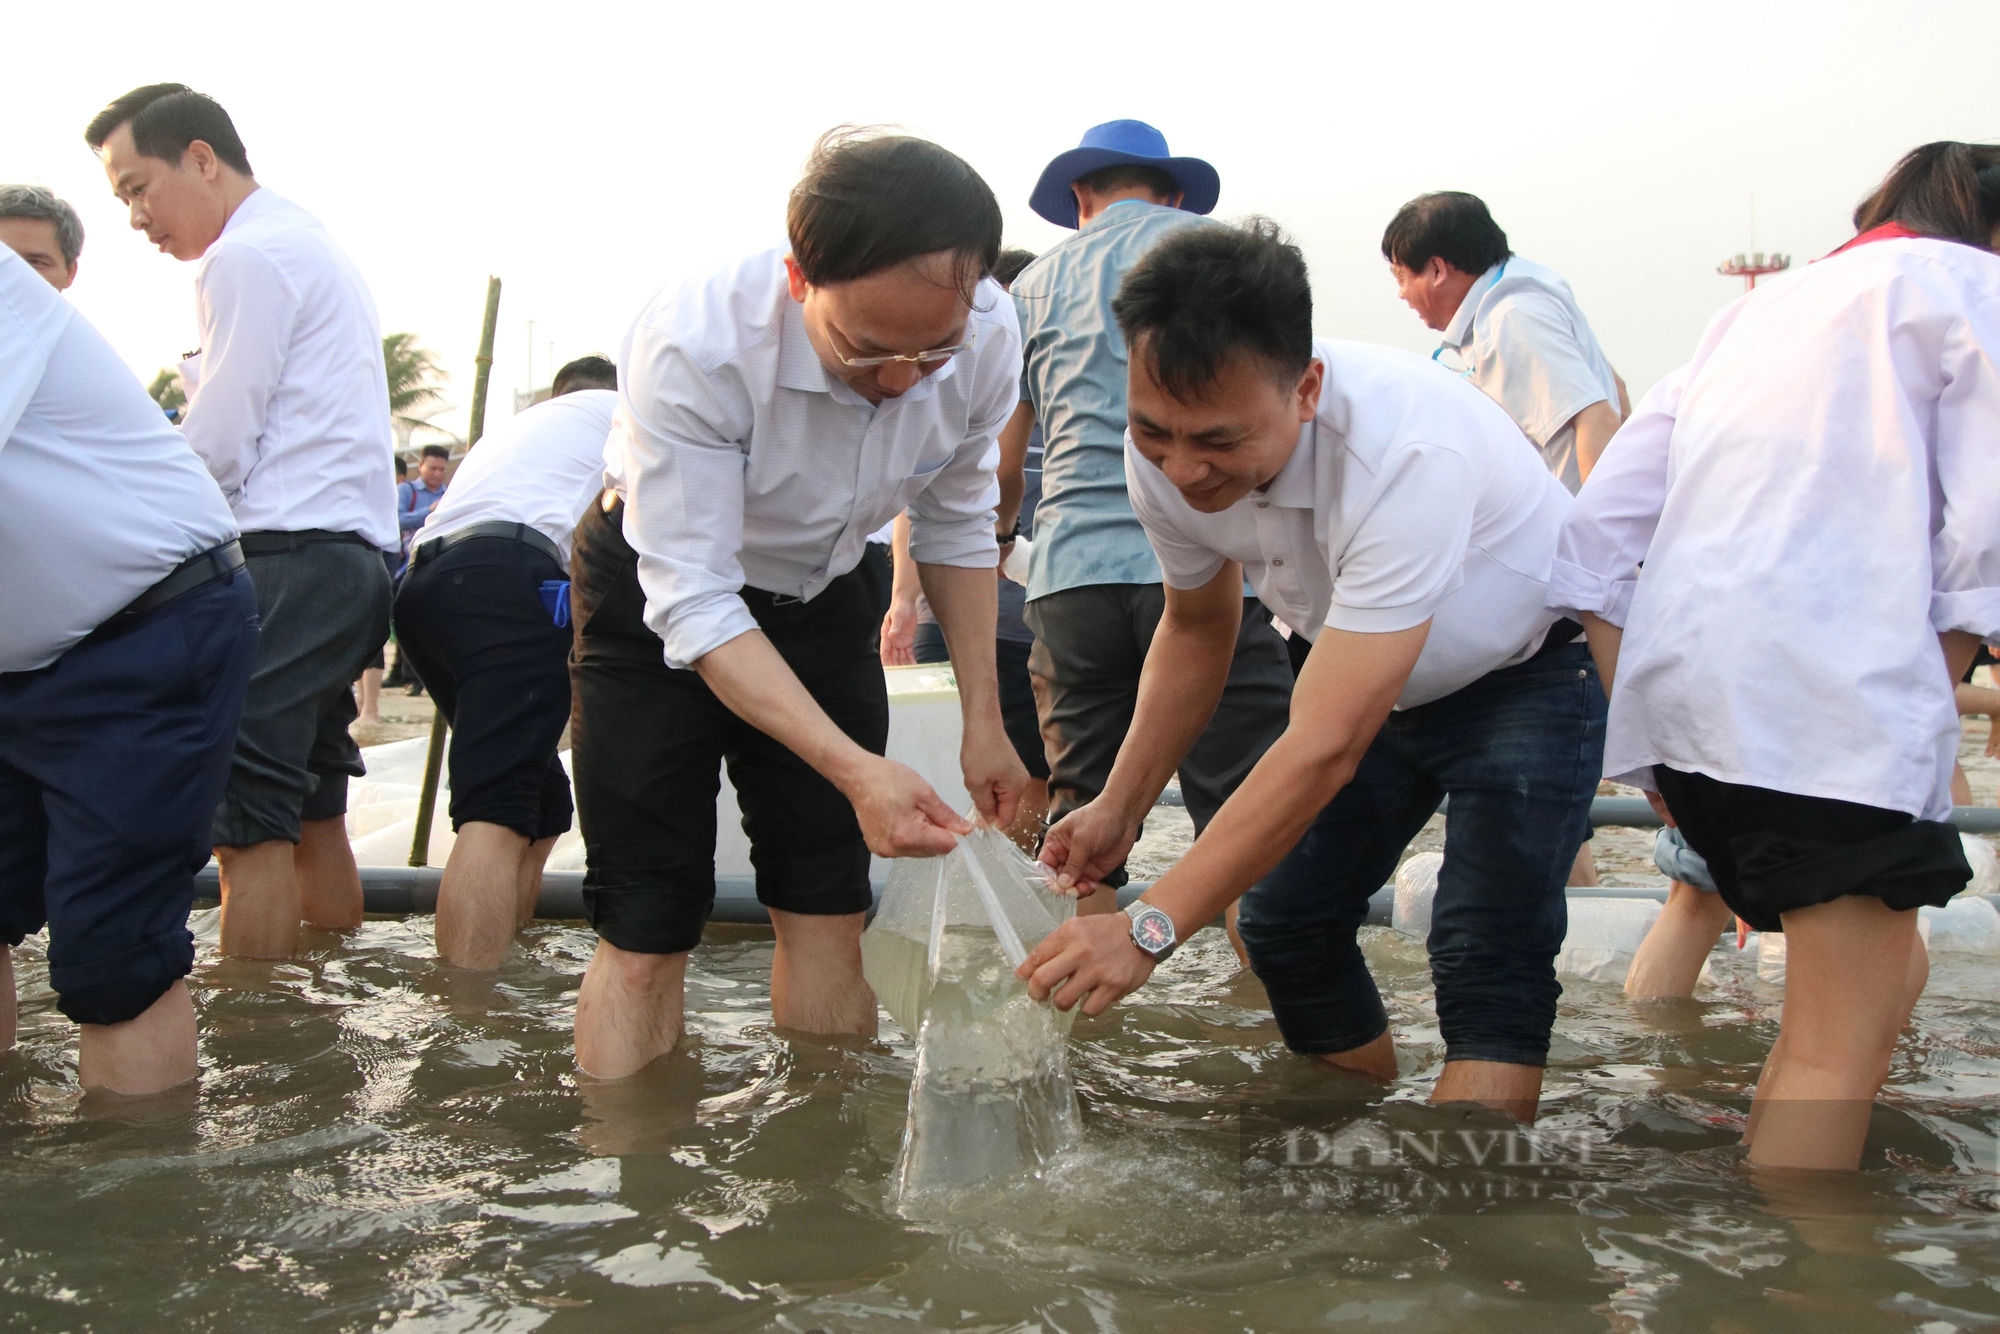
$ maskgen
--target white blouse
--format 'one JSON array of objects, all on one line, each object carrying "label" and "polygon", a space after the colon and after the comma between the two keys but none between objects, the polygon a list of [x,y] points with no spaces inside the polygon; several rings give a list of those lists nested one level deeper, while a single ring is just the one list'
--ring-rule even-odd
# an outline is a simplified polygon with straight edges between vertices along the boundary
[{"label": "white blouse", "polygon": [[1961,733],[1937,633],[1956,629],[2000,640],[2000,255],[1950,241],[1902,239],[1864,242],[1745,295],[1713,319],[1690,366],[1651,391],[1616,437],[1581,492],[1561,535],[1551,580],[1550,607],[1569,613],[1589,611],[1625,628],[1606,735],[1606,776],[1649,788],[1654,763],[1785,792],[1851,801],[1940,820],[1950,812],[1949,780]]}]

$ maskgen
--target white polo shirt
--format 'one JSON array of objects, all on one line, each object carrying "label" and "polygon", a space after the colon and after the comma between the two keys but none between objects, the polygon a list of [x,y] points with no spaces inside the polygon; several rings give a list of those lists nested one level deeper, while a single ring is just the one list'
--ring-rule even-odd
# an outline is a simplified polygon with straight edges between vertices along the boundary
[{"label": "white polo shirt", "polygon": [[567,566],[575,524],[603,493],[605,444],[618,398],[614,390],[592,389],[571,392],[530,407],[468,451],[443,496],[413,538],[411,548],[482,522],[502,521],[529,525],[557,545]]},{"label": "white polo shirt", "polygon": [[1867,242],[1783,276],[1736,301],[1713,319],[1688,370],[1651,391],[1614,439],[1580,495],[1562,536],[1550,592],[1553,607],[1595,613],[1625,629],[1607,727],[1605,774],[1647,787],[1657,763],[1727,781],[1944,819],[1960,729],[1937,632],[1957,628],[2000,643],[2000,256],[1931,238]]},{"label": "white polo shirt", "polygon": [[237,526],[215,483],[194,453],[101,335],[14,251],[0,245],[0,573],[0,673],[44,668],[190,557],[237,537]]},{"label": "white polo shirt", "polygon": [[909,509],[912,557],[918,562],[985,569],[996,566],[997,436],[1017,404],[1022,349],[1012,303],[996,282],[981,282],[966,330],[974,345],[898,398],[873,405],[827,374],[807,338],[800,304],[789,296],[781,248],[765,251],[656,297],[639,316],[620,351],[619,404],[605,449],[607,481],[624,500],[623,535],[636,552],[648,626],[663,639],[667,664],[680,669],[757,625],[739,593],[746,586],[809,600],[859,563],[870,534]]},{"label": "white polo shirt", "polygon": [[390,417],[379,324],[371,296],[359,272],[312,215],[263,187],[244,199],[200,262],[195,279],[201,350],[181,365],[189,399],[184,421],[187,438],[214,476],[245,532],[321,530],[356,533],[386,552],[399,549]]},{"label": "white polo shirt", "polygon": [[1396,706],[1404,709],[1446,696],[1493,670],[1523,661],[1539,648],[1556,615],[1545,607],[1551,558],[1570,498],[1522,441],[1519,430],[1491,399],[1420,356],[1367,344],[1316,339],[1314,352],[1327,369],[1316,419],[1302,427],[1294,454],[1268,486],[1215,515],[1196,511],[1126,437],[1128,492],[1171,586],[1190,590],[1209,582],[1228,560],[1240,561],[1260,600],[1289,625],[1312,640],[1320,627],[1384,634],[1432,622],[1425,646]]},{"label": "white polo shirt", "polygon": [[1581,482],[1571,421],[1577,413],[1599,401],[1620,405],[1616,377],[1566,281],[1551,269],[1512,255],[1477,278],[1442,335],[1444,346],[1458,351],[1469,368],[1471,382],[1498,402],[1541,451],[1548,468],[1574,494]]}]

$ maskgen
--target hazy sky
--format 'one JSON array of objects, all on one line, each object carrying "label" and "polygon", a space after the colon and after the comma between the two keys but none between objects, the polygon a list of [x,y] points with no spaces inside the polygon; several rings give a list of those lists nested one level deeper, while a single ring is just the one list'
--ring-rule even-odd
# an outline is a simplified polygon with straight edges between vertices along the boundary
[{"label": "hazy sky", "polygon": [[210,0],[197,7],[99,3],[64,13],[9,62],[7,112],[0,120],[0,178],[48,184],[80,208],[89,233],[74,300],[145,377],[193,346],[192,268],[157,253],[131,232],[80,132],[101,105],[137,83],[178,79],[218,98],[234,115],[260,181],[319,215],[369,279],[386,331],[414,330],[455,376],[453,403],[466,402],[486,274],[504,279],[493,411],[530,382],[526,320],[535,320],[532,378],[584,351],[614,352],[630,319],[653,290],[724,257],[781,241],[785,195],[815,135],[840,121],[895,122],[928,134],[972,161],[1002,199],[1011,243],[1040,249],[1063,234],[1029,212],[1025,199],[1045,162],[1097,121],[1135,116],[1161,127],[1175,152],[1207,157],[1222,173],[1221,217],[1268,213],[1302,240],[1313,272],[1319,332],[1430,351],[1437,341],[1397,299],[1378,249],[1382,226],[1405,199],[1432,188],[1470,189],[1486,198],[1517,251],[1562,271],[1635,395],[1687,357],[1706,319],[1741,288],[1713,266],[1738,251],[1755,246],[1811,258],[1847,238],[1852,206],[1903,150],[1926,140],[2000,138],[1992,61],[2000,43],[1997,0],[1651,4],[1043,3],[952,5],[898,3],[478,5],[352,3],[308,6]]}]

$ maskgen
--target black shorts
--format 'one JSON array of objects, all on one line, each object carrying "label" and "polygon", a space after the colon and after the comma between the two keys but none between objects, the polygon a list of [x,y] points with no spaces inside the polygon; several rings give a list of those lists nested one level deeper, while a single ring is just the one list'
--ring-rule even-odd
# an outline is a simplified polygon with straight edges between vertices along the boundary
[{"label": "black shorts", "polygon": [[531,840],[554,838],[570,828],[572,809],[569,781],[556,755],[570,712],[569,629],[556,627],[539,594],[541,583],[565,577],[561,567],[546,553],[509,537],[478,537],[452,544],[433,558],[413,565],[400,584],[393,613],[398,644],[452,726],[450,753],[450,816],[454,830],[473,820],[504,826]]},{"label": "black shorts", "polygon": [[114,618],[43,669],[0,675],[0,941],[11,946],[48,924],[50,979],[61,1012],[79,1023],[116,1024],[138,1017],[193,966],[194,946],[187,924],[196,873],[209,858],[211,822],[228,776],[257,646],[257,596],[248,574],[199,587],[139,616]]},{"label": "black shorts", "polygon": [[[840,791],[787,748],[731,713],[694,671],[668,668],[660,639],[646,626],[635,555],[620,531],[621,512],[592,507],[578,526],[572,560],[573,773],[587,859],[583,896],[587,915],[601,937],[621,950],[677,954],[697,944],[715,895],[716,801],[725,762],[741,806],[761,903],[781,911],[825,915],[858,914],[870,907],[869,854],[852,807]],[[889,735],[886,685],[875,644],[880,625],[878,576],[865,565],[835,580],[808,603],[746,588],[742,595],[757,623],[821,708],[856,744],[882,755]]]},{"label": "black shorts", "polygon": [[1851,895],[1873,896],[1897,911],[1945,904],[1972,879],[1960,837],[1951,824],[1913,819],[1909,814],[1846,801],[1780,792],[1655,765],[1653,776],[1687,843],[1705,859],[1723,900],[1737,916],[1759,931],[1782,931],[1781,914]]}]

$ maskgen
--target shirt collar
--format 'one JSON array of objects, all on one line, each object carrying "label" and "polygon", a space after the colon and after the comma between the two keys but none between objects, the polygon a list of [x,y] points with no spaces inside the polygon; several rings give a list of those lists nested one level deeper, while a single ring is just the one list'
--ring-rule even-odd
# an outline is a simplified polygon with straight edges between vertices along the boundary
[{"label": "shirt collar", "polygon": [[1289,459],[1265,489],[1264,495],[1268,502],[1284,508],[1313,509],[1317,503],[1315,453],[1317,417],[1301,426],[1298,441]]},{"label": "shirt collar", "polygon": [[1472,338],[1474,318],[1478,304],[1497,282],[1505,266],[1504,262],[1485,271],[1467,291],[1452,319],[1443,332],[1442,345],[1459,350]]},{"label": "shirt collar", "polygon": [[242,200],[225,223],[221,234],[226,235],[240,225],[254,218],[265,210],[272,197],[270,191],[260,185]]},{"label": "shirt collar", "polygon": [[1146,200],[1134,198],[1116,201],[1108,206],[1089,222],[1079,227],[1079,232],[1090,232],[1111,221],[1124,218],[1133,214],[1142,209],[1163,209],[1169,207]]}]

